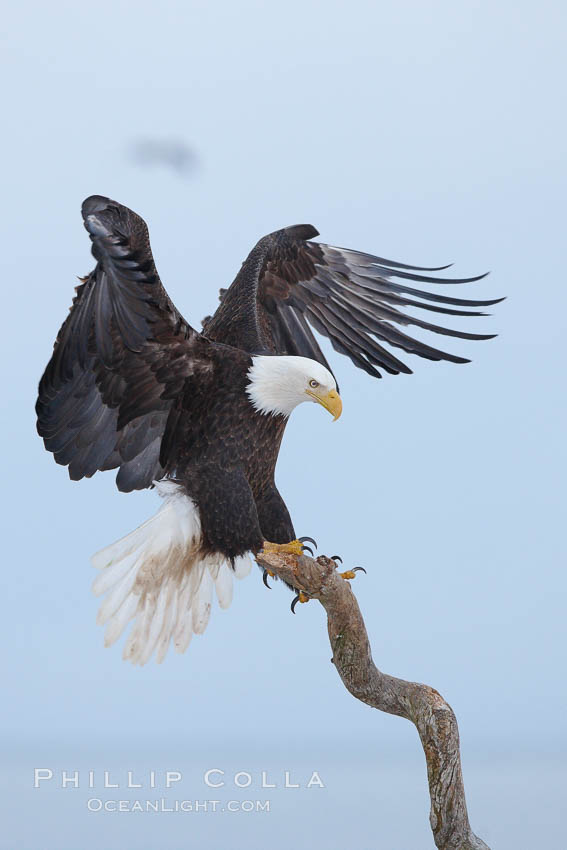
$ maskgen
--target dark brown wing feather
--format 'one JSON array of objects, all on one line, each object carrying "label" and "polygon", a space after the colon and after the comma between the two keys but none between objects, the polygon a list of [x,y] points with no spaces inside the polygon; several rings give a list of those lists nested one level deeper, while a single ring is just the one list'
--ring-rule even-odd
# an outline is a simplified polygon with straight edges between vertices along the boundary
[{"label": "dark brown wing feather", "polygon": [[57,337],[52,357],[41,380],[36,408],[39,433],[58,463],[68,465],[71,479],[93,476],[96,471],[118,468],[117,485],[123,492],[148,487],[163,471],[160,462],[160,448],[173,398],[180,392],[187,377],[208,367],[206,341],[183,319],[170,300],[161,283],[154,264],[145,222],[129,209],[106,198],[94,195],[84,202],[82,209],[85,226],[93,242],[92,251],[98,265],[77,289],[71,310]]},{"label": "dark brown wing feather", "polygon": [[494,335],[476,334],[448,329],[402,311],[408,307],[451,316],[482,316],[487,314],[470,308],[491,306],[501,300],[468,300],[430,292],[412,284],[452,284],[473,283],[486,275],[463,279],[446,279],[419,273],[442,271],[445,267],[432,269],[410,266],[363,253],[308,241],[319,233],[311,225],[296,225],[266,236],[255,246],[229,290],[221,293],[221,303],[214,316],[204,322],[204,333],[212,339],[241,347],[250,352],[268,350],[278,354],[290,354],[311,357],[328,366],[311,328],[329,338],[333,347],[371,375],[381,378],[380,368],[392,374],[410,373],[411,369],[386,348],[385,344],[428,359],[463,363],[467,360],[416,339],[399,328],[412,325],[437,334],[465,339],[489,339]]}]

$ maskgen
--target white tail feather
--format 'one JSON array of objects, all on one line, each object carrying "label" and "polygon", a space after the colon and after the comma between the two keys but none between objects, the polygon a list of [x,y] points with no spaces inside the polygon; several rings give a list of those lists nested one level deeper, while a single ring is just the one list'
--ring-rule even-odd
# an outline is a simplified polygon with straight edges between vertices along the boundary
[{"label": "white tail feather", "polygon": [[130,621],[134,621],[124,647],[123,658],[135,664],[145,664],[155,652],[158,664],[164,659],[171,642],[177,652],[185,652],[194,634],[203,634],[210,618],[214,587],[220,608],[229,608],[233,592],[233,576],[239,579],[249,574],[252,564],[248,556],[236,559],[234,571],[221,555],[203,555],[201,549],[201,529],[198,511],[194,503],[175,482],[165,480],[154,484],[164,501],[157,514],[125,537],[94,555],[91,563],[101,571],[93,584],[93,592],[98,596],[106,594],[97,616],[97,623],[106,625],[104,645],[109,646],[119,639]]},{"label": "white tail feather", "polygon": [[227,563],[224,562],[220,564],[217,577],[215,581],[215,588],[219,606],[223,609],[227,609],[231,604],[233,593],[232,571]]}]

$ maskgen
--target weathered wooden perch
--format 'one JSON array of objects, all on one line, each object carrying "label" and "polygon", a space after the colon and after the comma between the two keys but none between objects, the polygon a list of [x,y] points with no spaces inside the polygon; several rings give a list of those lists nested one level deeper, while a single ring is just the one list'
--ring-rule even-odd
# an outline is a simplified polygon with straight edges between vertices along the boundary
[{"label": "weathered wooden perch", "polygon": [[436,846],[440,850],[489,850],[486,844],[472,832],[468,818],[460,758],[458,725],[453,710],[435,689],[426,685],[410,682],[382,673],[374,664],[363,618],[349,582],[341,578],[333,561],[323,556],[316,559],[277,554],[260,554],[257,559],[260,565],[322,604],[327,614],[329,638],[333,654],[332,660],[345,686],[354,697],[379,710],[406,718],[416,725],[425,754],[431,803],[430,822]]}]

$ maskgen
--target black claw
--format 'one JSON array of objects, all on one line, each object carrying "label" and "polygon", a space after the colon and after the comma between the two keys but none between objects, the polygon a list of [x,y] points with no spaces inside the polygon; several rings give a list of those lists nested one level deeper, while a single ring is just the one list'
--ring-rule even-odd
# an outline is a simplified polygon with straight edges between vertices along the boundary
[{"label": "black claw", "polygon": [[271,587],[268,582],[268,574],[267,570],[264,570],[262,579],[265,586],[269,589],[271,589]]},{"label": "black claw", "polygon": [[365,568],[361,567],[354,567],[353,569],[352,567],[352,572],[362,571],[363,572],[366,574],[367,574],[367,572]]},{"label": "black claw", "polygon": [[303,537],[299,537],[298,540],[303,543],[303,542],[307,541],[313,544],[317,550],[317,543],[312,537],[306,536]]},{"label": "black claw", "polygon": [[300,599],[300,597],[298,593],[294,598],[291,603],[291,611],[294,615],[295,613],[295,607],[298,602]]},{"label": "black claw", "polygon": [[342,565],[343,561],[341,557],[337,555],[333,555],[332,557],[331,555],[331,560],[340,562]]},{"label": "black claw", "polygon": [[308,551],[313,557],[313,550],[308,546],[303,545],[302,548],[303,552]]}]

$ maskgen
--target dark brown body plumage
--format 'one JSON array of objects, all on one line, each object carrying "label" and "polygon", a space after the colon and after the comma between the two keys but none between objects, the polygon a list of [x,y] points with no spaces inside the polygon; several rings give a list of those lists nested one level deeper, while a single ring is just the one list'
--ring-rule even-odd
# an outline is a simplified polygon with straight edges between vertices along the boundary
[{"label": "dark brown body plumage", "polygon": [[232,558],[249,551],[258,552],[264,540],[281,543],[294,539],[294,531],[287,509],[276,488],[274,476],[278,454],[286,423],[286,417],[260,414],[254,409],[246,392],[248,369],[252,362],[248,355],[228,347],[214,345],[211,354],[212,370],[205,380],[187,382],[185,391],[170,414],[170,443],[164,443],[161,461],[167,474],[182,482],[187,492],[199,507],[204,539],[204,548],[209,551],[219,551]]}]

